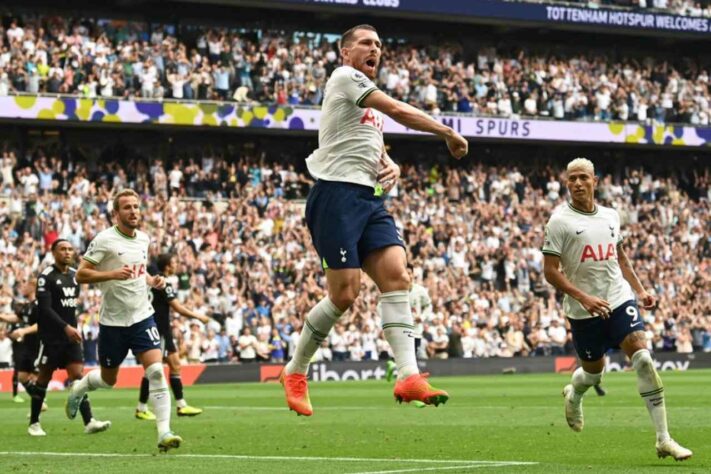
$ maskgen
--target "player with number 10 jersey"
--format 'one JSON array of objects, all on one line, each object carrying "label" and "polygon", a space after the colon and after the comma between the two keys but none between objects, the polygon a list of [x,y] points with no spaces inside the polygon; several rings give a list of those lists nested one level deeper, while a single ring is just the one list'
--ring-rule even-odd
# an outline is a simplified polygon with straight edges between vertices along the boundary
[{"label": "player with number 10 jersey", "polygon": [[134,236],[124,235],[116,225],[99,233],[89,246],[83,258],[94,265],[98,271],[107,271],[128,266],[132,273],[132,277],[125,280],[112,280],[96,283],[103,296],[100,314],[100,323],[105,326],[130,326],[151,317],[154,311],[149,299],[149,288],[146,284],[145,279],[150,238],[146,233],[136,229]]}]

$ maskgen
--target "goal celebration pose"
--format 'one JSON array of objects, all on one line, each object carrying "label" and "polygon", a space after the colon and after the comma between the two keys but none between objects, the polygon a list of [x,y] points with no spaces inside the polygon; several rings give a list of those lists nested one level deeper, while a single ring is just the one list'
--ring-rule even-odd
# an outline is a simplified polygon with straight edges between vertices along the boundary
[{"label": "goal celebration pose", "polygon": [[307,315],[293,357],[280,376],[289,408],[301,415],[311,416],[313,412],[309,397],[306,376],[309,362],[336,322],[354,302],[360,290],[362,268],[379,288],[384,335],[392,349],[398,372],[394,395],[399,402],[417,401],[437,405],[448,400],[447,392],[432,387],[418,369],[415,352],[413,319],[409,302],[410,277],[407,272],[404,243],[392,217],[385,209],[381,195],[395,184],[400,174],[399,168],[385,153],[383,138],[383,113],[409,128],[435,134],[444,139],[452,156],[458,159],[468,154],[468,142],[460,135],[416,108],[391,98],[376,87],[372,81],[376,76],[381,54],[381,42],[374,27],[361,24],[348,30],[341,38],[342,66],[334,70],[326,85],[319,131],[319,146],[306,161],[310,174],[318,180],[310,192],[306,203],[306,222],[326,274],[328,293]]}]

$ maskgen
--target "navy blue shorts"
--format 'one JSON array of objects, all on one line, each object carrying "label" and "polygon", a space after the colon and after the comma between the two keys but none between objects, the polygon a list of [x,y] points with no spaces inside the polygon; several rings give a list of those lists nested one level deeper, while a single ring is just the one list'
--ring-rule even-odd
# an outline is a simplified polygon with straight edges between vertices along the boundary
[{"label": "navy blue shorts", "polygon": [[635,300],[630,300],[615,308],[608,319],[597,317],[580,320],[569,319],[574,345],[580,360],[593,361],[601,359],[608,350],[617,348],[627,335],[636,331],[644,330],[644,322],[641,318]]},{"label": "navy blue shorts", "polygon": [[367,255],[375,250],[395,245],[404,247],[404,243],[392,217],[385,208],[382,198],[374,195],[374,188],[350,183],[318,180],[308,195],[305,212],[307,225],[324,269],[361,268]]},{"label": "navy blue shorts", "polygon": [[161,350],[161,341],[153,316],[127,327],[110,326],[100,325],[98,348],[100,366],[108,368],[118,368],[125,358],[129,349],[136,355],[154,349]]}]

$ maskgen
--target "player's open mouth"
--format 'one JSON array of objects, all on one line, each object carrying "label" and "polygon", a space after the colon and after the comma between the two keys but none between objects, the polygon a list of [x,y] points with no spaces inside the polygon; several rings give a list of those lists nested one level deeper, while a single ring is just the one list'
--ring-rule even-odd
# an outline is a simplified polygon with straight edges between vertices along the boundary
[{"label": "player's open mouth", "polygon": [[370,59],[366,60],[366,65],[372,68],[375,68],[377,64],[377,61],[374,59]]}]

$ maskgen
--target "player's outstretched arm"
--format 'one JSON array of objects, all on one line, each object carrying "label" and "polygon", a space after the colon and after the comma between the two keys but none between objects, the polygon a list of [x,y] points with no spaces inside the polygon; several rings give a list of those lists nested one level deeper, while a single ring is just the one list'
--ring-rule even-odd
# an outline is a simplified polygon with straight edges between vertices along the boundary
[{"label": "player's outstretched arm", "polygon": [[560,257],[548,254],[544,254],[544,274],[547,281],[557,289],[565,293],[578,301],[591,315],[605,318],[609,317],[611,310],[609,303],[602,299],[587,294],[579,289],[568,280],[564,273],[560,269]]},{"label": "player's outstretched arm", "polygon": [[177,300],[173,298],[169,304],[172,309],[182,315],[186,317],[197,319],[204,323],[207,323],[211,320],[207,316],[197,313],[184,306]]},{"label": "player's outstretched arm", "polygon": [[653,309],[656,305],[656,298],[645,290],[625,252],[620,242],[617,247],[618,260],[618,264],[625,279],[631,286],[640,299],[643,308],[648,309]]},{"label": "player's outstretched arm", "polygon": [[95,265],[84,258],[80,263],[80,264],[76,274],[76,280],[78,284],[91,283],[98,283],[113,280],[126,280],[132,277],[132,270],[126,265],[116,270],[108,271],[101,271],[97,270]]},{"label": "player's outstretched arm", "polygon": [[449,127],[445,126],[422,111],[410,105],[392,98],[381,91],[377,90],[368,95],[362,102],[362,106],[373,108],[387,115],[399,123],[409,128],[434,134],[443,138],[446,142],[451,155],[457,159],[464,157],[468,152],[468,143],[466,139]]}]

